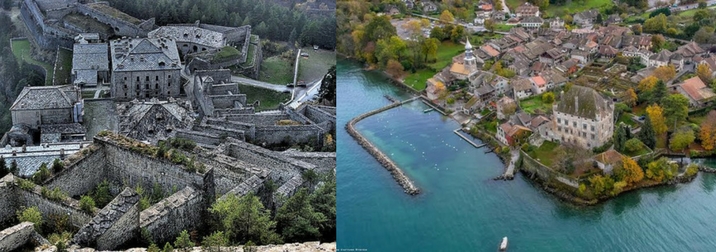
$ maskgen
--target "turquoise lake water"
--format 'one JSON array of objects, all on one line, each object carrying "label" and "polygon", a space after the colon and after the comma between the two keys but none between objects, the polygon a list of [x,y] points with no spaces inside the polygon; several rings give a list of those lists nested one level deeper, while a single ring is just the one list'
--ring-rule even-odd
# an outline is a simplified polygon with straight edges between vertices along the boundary
[{"label": "turquoise lake water", "polygon": [[[352,118],[366,112],[390,104],[384,95],[405,99],[411,96],[390,84],[381,73],[362,71],[360,64],[340,59],[338,63],[337,187],[338,229],[337,240],[338,248],[343,250],[362,249],[369,251],[495,251],[503,236],[509,237],[509,251],[716,251],[716,175],[702,173],[691,183],[647,189],[624,194],[603,204],[591,207],[576,207],[560,201],[537,187],[520,173],[511,181],[495,181],[491,179],[503,173],[504,166],[494,154],[485,154],[483,149],[476,149],[453,133],[460,125],[436,112],[422,113],[427,107],[418,101],[368,118],[357,124],[357,129],[380,149],[395,161],[423,192],[417,196],[407,196],[384,168],[346,133],[344,126]],[[709,165],[716,167],[716,163],[711,159]]]}]

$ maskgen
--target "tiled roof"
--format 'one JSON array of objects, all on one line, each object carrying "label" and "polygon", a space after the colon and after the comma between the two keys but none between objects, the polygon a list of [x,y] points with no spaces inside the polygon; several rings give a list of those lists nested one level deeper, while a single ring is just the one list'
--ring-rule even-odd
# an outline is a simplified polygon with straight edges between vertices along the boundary
[{"label": "tiled roof", "polygon": [[60,90],[60,86],[38,86],[36,87],[25,87],[15,101],[10,109],[13,110],[47,109],[70,108],[73,106],[68,96]]},{"label": "tiled roof", "polygon": [[714,97],[715,96],[714,92],[709,89],[698,76],[686,80],[680,85],[683,90],[694,100],[699,101],[706,100]]},{"label": "tiled roof", "polygon": [[555,110],[567,114],[589,119],[595,119],[598,114],[613,112],[609,106],[607,100],[603,98],[600,94],[593,89],[586,87],[575,85],[562,95],[562,97]]},{"label": "tiled roof", "polygon": [[543,87],[546,83],[546,81],[540,76],[533,76],[535,77],[531,77],[531,82],[540,87]]},{"label": "tiled roof", "polygon": [[181,64],[175,41],[172,39],[159,39],[137,38],[133,39],[114,40],[110,42],[110,46],[112,62],[112,68],[114,72],[123,71],[145,71],[158,70],[181,69]]},{"label": "tiled roof", "polygon": [[193,43],[207,46],[215,48],[222,48],[225,44],[225,39],[224,34],[214,31],[193,26],[163,26],[148,33],[148,38],[171,38],[181,43]]}]

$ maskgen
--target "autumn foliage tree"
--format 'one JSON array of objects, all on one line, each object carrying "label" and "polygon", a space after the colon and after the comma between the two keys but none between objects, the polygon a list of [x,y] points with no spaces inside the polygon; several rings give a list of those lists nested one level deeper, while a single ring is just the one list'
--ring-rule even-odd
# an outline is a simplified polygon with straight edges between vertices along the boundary
[{"label": "autumn foliage tree", "polygon": [[635,106],[637,101],[637,95],[634,90],[633,88],[630,88],[625,92],[624,97],[624,101],[627,105],[631,106]]},{"label": "autumn foliage tree", "polygon": [[646,109],[646,111],[650,120],[650,122],[654,131],[657,135],[660,135],[664,134],[667,130],[666,121],[663,114],[663,109],[657,104],[652,104],[654,105],[649,105]]},{"label": "autumn foliage tree", "polygon": [[681,151],[688,147],[695,139],[694,131],[687,127],[684,128],[680,129],[672,135],[669,145],[670,149],[674,151]]},{"label": "autumn foliage tree", "polygon": [[453,15],[450,11],[446,10],[444,10],[441,14],[439,18],[440,21],[446,23],[450,23],[454,22],[455,19]]},{"label": "autumn foliage tree", "polygon": [[628,185],[632,185],[641,181],[644,177],[644,173],[637,163],[637,162],[630,158],[622,155],[621,165],[624,173],[623,181],[627,183]]},{"label": "autumn foliage tree", "polygon": [[712,73],[709,66],[706,64],[699,64],[696,69],[697,76],[705,83],[711,83],[712,79]]},{"label": "autumn foliage tree", "polygon": [[649,91],[653,89],[659,79],[654,76],[648,76],[640,81],[637,87],[640,92]]},{"label": "autumn foliage tree", "polygon": [[676,69],[673,65],[669,64],[669,65],[657,67],[652,74],[655,77],[665,82],[667,82],[675,77],[676,73]]},{"label": "autumn foliage tree", "polygon": [[403,67],[401,63],[393,59],[389,59],[387,63],[386,68],[387,73],[392,76],[392,77],[397,78],[401,77],[404,73],[404,71]]},{"label": "autumn foliage tree", "polygon": [[699,134],[699,139],[703,148],[708,151],[713,150],[716,144],[716,110],[710,112],[705,120],[701,124]]}]

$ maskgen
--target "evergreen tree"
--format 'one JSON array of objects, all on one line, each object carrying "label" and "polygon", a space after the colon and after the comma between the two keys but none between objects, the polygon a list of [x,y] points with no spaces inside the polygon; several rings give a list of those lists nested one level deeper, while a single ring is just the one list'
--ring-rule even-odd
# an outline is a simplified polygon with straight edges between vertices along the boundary
[{"label": "evergreen tree", "polygon": [[10,172],[16,176],[17,176],[18,172],[18,166],[16,160],[11,161]]},{"label": "evergreen tree", "polygon": [[664,81],[659,80],[653,90],[653,94],[652,99],[649,103],[659,103],[666,97],[668,93],[666,85]]},{"label": "evergreen tree", "polygon": [[310,198],[307,189],[302,188],[295,194],[277,211],[275,219],[277,222],[277,226],[284,238],[288,242],[294,242],[306,240],[314,240],[320,237],[320,233],[319,228],[327,221],[326,217],[321,213],[316,211],[310,203]]},{"label": "evergreen tree", "polygon": [[9,172],[8,168],[6,166],[6,162],[4,158],[5,157],[0,156],[0,177],[2,177],[6,176]]},{"label": "evergreen tree", "polygon": [[619,125],[615,133],[614,138],[614,144],[615,150],[620,151],[618,152],[623,152],[625,143],[628,140],[626,131],[627,131],[625,126],[623,125]]},{"label": "evergreen tree", "polygon": [[644,123],[641,128],[640,132],[638,132],[637,137],[640,140],[647,146],[652,149],[655,147],[656,142],[655,137],[656,139],[656,134],[652,125],[650,119],[647,115]]}]

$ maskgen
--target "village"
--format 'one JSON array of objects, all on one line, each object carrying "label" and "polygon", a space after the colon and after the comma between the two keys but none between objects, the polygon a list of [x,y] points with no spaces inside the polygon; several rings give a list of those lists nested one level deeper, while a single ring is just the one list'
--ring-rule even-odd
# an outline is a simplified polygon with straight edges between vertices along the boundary
[{"label": "village", "polygon": [[[410,73],[406,67],[404,76],[388,63],[386,72],[426,98],[463,126],[463,131],[479,138],[503,159],[508,167],[515,161],[519,169],[539,181],[542,187],[563,199],[579,204],[593,204],[633,189],[671,183],[690,181],[699,171],[711,171],[688,162],[688,158],[715,155],[716,119],[714,85],[716,58],[710,45],[643,32],[641,25],[625,24],[619,14],[606,15],[597,8],[584,10],[569,16],[569,22],[559,17],[543,18],[539,7],[526,2],[511,10],[493,7],[502,3],[485,1],[475,4],[475,19],[468,22],[440,12],[439,4],[429,1],[406,1],[407,12],[401,12],[401,8],[387,6],[385,14],[396,29],[397,35],[406,41],[431,41],[443,29],[452,29],[442,33],[458,45],[442,52],[441,45],[453,46],[451,42],[438,43],[437,63],[428,63],[428,69]],[[664,7],[677,12],[698,6],[694,4],[677,7]],[[457,52],[442,66],[443,53]],[[455,30],[462,30],[463,37],[454,38]],[[507,171],[501,178],[512,178],[511,169]],[[698,8],[705,10],[710,9],[704,4]]]}]

